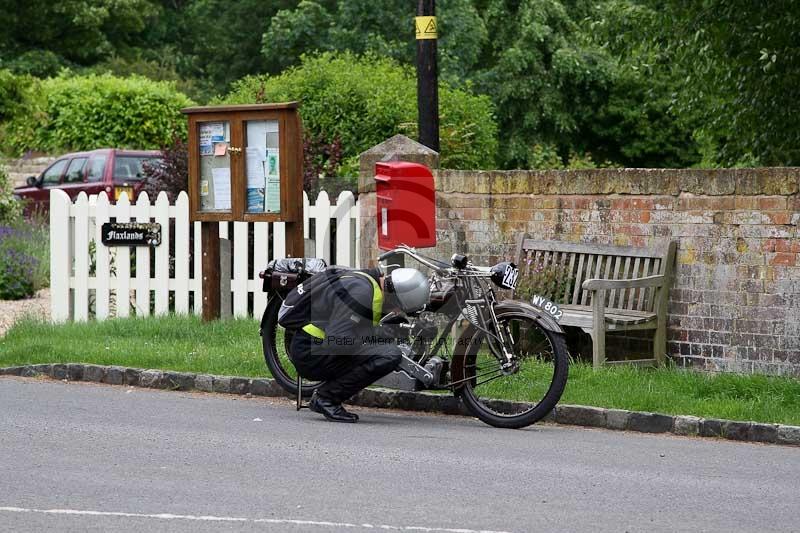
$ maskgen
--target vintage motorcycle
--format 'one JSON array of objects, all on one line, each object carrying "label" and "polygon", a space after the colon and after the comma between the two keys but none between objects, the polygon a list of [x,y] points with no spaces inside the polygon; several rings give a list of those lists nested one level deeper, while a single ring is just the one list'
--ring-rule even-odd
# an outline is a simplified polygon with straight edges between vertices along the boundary
[{"label": "vintage motorcycle", "polygon": [[[509,290],[515,289],[518,270],[513,263],[506,262],[490,267],[475,267],[465,255],[455,254],[449,264],[424,256],[411,247],[401,246],[379,256],[382,262],[401,255],[410,257],[430,270],[431,295],[429,305],[412,315],[389,313],[381,321],[382,329],[396,339],[404,355],[398,368],[374,384],[404,390],[427,390],[452,391],[477,418],[492,426],[506,428],[521,428],[535,423],[552,411],[563,393],[568,375],[568,354],[562,329],[550,313],[516,300],[498,301],[494,288]],[[293,333],[278,325],[278,310],[284,298],[292,288],[314,274],[328,267],[321,259],[283,259],[272,262],[262,274],[265,291],[270,293],[260,328],[266,364],[276,381],[290,394],[298,395],[298,378],[287,352]],[[304,382],[300,391],[303,397],[310,396],[320,382]],[[389,271],[394,265],[381,265]]]}]

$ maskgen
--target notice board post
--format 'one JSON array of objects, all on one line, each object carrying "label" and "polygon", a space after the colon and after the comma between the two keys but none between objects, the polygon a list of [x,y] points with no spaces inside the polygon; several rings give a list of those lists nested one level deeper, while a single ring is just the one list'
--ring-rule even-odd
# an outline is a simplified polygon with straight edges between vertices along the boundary
[{"label": "notice board post", "polygon": [[286,256],[299,256],[303,254],[302,126],[296,101],[291,103],[194,107],[181,110],[188,115],[190,221],[201,221],[202,266],[203,319],[207,321],[220,318],[220,250],[218,222],[229,221],[258,222],[285,222]]}]

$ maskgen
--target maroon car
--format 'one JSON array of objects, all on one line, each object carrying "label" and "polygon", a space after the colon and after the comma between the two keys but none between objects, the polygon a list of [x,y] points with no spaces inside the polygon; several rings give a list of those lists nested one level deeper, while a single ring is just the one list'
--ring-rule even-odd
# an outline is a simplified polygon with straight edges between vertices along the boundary
[{"label": "maroon car", "polygon": [[112,201],[116,201],[122,192],[126,192],[131,201],[135,203],[135,197],[144,184],[143,164],[147,162],[151,164],[158,162],[161,158],[160,151],[138,151],[114,149],[101,149],[93,151],[73,153],[62,156],[47,168],[41,175],[28,177],[26,186],[15,188],[14,194],[27,203],[26,211],[37,210],[47,210],[49,206],[50,189],[57,188],[65,191],[71,198],[75,198],[80,192],[85,192],[89,195],[98,194],[104,190]]}]

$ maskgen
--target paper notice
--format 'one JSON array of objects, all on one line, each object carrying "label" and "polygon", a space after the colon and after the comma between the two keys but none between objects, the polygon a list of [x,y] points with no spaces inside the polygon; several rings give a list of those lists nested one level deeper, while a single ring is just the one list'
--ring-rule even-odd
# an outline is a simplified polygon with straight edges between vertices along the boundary
[{"label": "paper notice", "polygon": [[229,168],[213,168],[212,173],[214,193],[214,210],[231,210],[231,177]]},{"label": "paper notice", "polygon": [[277,150],[275,151],[270,150],[268,156],[267,161],[267,175],[270,177],[279,177],[279,156]]},{"label": "paper notice", "polygon": [[266,195],[266,212],[280,212],[280,180],[276,177],[269,176],[267,179]]},{"label": "paper notice", "polygon": [[201,196],[208,196],[209,192],[209,184],[208,180],[201,180],[200,185],[200,192]]},{"label": "paper notice", "polygon": [[227,149],[228,147],[227,143],[222,142],[218,142],[214,144],[214,156],[223,156],[227,153]]},{"label": "paper notice", "polygon": [[246,152],[247,188],[264,188],[266,175],[265,170],[266,152],[263,148],[257,147],[247,147]]},{"label": "paper notice", "polygon": [[383,236],[388,236],[388,211],[386,207],[381,207],[381,232]]},{"label": "paper notice", "polygon": [[225,141],[225,122],[212,122],[207,124],[209,128],[211,136],[211,141],[214,142]]}]

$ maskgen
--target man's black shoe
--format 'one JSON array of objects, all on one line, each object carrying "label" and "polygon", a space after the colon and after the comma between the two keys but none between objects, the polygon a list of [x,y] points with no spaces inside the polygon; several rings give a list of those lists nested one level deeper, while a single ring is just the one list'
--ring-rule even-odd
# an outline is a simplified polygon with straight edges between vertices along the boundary
[{"label": "man's black shoe", "polygon": [[331,421],[338,422],[354,423],[358,421],[358,415],[346,411],[342,405],[320,397],[314,392],[309,403],[309,409],[325,416],[325,418]]}]

